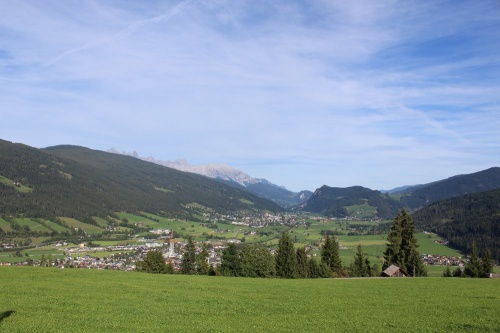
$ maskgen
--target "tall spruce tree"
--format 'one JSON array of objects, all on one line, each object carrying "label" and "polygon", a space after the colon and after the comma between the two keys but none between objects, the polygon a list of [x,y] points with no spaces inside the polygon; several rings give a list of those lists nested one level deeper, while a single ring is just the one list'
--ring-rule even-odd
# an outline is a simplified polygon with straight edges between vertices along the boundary
[{"label": "tall spruce tree", "polygon": [[330,238],[331,237],[327,234],[323,245],[321,249],[321,263],[327,265],[333,273],[341,273],[342,269],[342,265],[341,260],[339,254],[339,245],[334,236]]},{"label": "tall spruce tree", "polygon": [[207,244],[203,243],[202,248],[202,250],[197,257],[197,270],[198,274],[203,275],[207,275],[209,270],[208,256],[209,256]]},{"label": "tall spruce tree", "polygon": [[415,227],[411,215],[408,214],[404,208],[395,218],[393,224],[389,232],[387,240],[387,246],[384,255],[385,262],[384,260],[383,271],[393,263],[403,269],[406,273],[412,276],[426,276],[427,274],[417,249],[418,247],[417,241],[414,235],[415,231]]},{"label": "tall spruce tree", "polygon": [[301,278],[307,278],[309,275],[309,264],[307,256],[305,247],[301,247],[296,250],[297,261],[297,269],[298,277]]},{"label": "tall spruce tree", "polygon": [[490,248],[486,249],[484,256],[482,260],[482,276],[486,277],[490,276],[488,275],[493,272],[494,264],[494,262]]},{"label": "tall spruce tree", "polygon": [[352,268],[352,276],[357,277],[366,277],[370,276],[371,266],[370,268],[370,263],[368,259],[364,254],[361,245],[359,244],[357,248],[357,250],[356,254],[354,258],[354,262]]},{"label": "tall spruce tree", "polygon": [[293,242],[289,236],[288,232],[284,231],[279,241],[278,248],[275,255],[276,267],[276,276],[284,278],[297,278],[297,261],[296,254],[294,248]]},{"label": "tall spruce tree", "polygon": [[188,241],[183,254],[181,264],[181,268],[180,270],[182,274],[196,274],[196,248],[194,244],[194,242],[191,236],[189,236]]},{"label": "tall spruce tree", "polygon": [[321,277],[320,267],[319,267],[318,263],[314,257],[310,257],[308,260],[308,266],[309,278],[317,278]]},{"label": "tall spruce tree", "polygon": [[464,268],[464,275],[467,277],[476,278],[481,277],[481,276],[483,272],[483,266],[481,260],[478,256],[477,252],[477,248],[475,242],[472,243],[471,254],[469,258],[469,259]]}]

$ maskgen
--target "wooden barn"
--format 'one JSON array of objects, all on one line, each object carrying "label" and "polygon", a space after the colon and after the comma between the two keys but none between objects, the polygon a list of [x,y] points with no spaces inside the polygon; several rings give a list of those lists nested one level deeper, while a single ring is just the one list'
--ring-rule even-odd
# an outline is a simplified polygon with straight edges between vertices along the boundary
[{"label": "wooden barn", "polygon": [[407,277],[408,275],[407,273],[402,270],[402,269],[395,265],[391,265],[385,270],[384,270],[382,275],[385,277]]}]

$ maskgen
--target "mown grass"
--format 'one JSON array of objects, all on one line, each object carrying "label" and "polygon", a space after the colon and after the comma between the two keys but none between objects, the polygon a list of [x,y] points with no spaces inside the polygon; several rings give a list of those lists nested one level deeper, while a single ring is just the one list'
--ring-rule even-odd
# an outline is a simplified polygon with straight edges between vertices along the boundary
[{"label": "mown grass", "polygon": [[78,228],[90,234],[96,234],[101,233],[105,230],[101,228],[100,227],[82,222],[77,220],[73,218],[63,217],[59,217],[60,221],[61,220],[69,226],[74,228]]},{"label": "mown grass", "polygon": [[5,185],[10,186],[14,188],[18,191],[24,193],[29,193],[33,191],[33,189],[27,186],[21,184],[20,186],[14,185],[14,182],[6,177],[0,176],[0,183],[4,184]]},{"label": "mown grass", "polygon": [[0,267],[0,279],[2,286],[0,297],[0,331],[5,332],[298,332],[488,332],[498,332],[500,328],[500,280],[488,279],[431,278],[381,279],[332,279],[298,280],[261,279],[171,275],[153,275],[141,273],[88,270],[21,267]]},{"label": "mown grass", "polygon": [[14,220],[17,224],[21,226],[27,226],[29,227],[31,231],[48,232],[52,231],[43,225],[30,218],[14,218]]}]

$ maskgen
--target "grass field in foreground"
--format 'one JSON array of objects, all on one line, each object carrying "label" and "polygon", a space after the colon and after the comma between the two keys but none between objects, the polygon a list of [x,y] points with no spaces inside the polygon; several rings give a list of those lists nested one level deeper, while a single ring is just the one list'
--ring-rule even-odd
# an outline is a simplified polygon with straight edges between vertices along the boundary
[{"label": "grass field in foreground", "polygon": [[296,280],[209,277],[205,276],[159,275],[131,272],[23,267],[0,267],[0,278],[2,289],[0,296],[0,331],[5,332],[387,332],[500,332],[500,279],[431,278],[373,279],[330,279]]}]

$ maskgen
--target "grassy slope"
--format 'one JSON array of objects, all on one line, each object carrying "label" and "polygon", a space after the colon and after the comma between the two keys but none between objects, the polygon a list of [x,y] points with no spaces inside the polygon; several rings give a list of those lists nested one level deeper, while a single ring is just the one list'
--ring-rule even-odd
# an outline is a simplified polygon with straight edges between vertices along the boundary
[{"label": "grassy slope", "polygon": [[446,331],[465,332],[495,332],[500,326],[500,297],[499,292],[500,280],[439,278],[411,279],[292,280],[264,279],[220,278],[202,276],[152,275],[139,273],[86,270],[63,270],[23,267],[0,267],[0,279],[4,292],[0,293],[0,319],[6,311],[16,311],[0,321],[0,330],[7,332],[254,332],[385,332],[389,330],[399,332],[442,332]]}]

